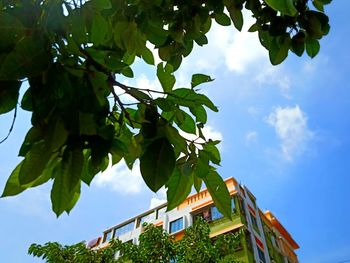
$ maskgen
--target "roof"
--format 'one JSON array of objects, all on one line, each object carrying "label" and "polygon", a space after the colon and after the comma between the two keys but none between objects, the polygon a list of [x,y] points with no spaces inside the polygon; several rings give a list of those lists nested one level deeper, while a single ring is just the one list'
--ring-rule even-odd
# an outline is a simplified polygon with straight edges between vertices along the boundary
[{"label": "roof", "polygon": [[292,237],[291,235],[284,227],[280,222],[274,215],[273,213],[269,211],[265,211],[264,214],[267,218],[278,231],[286,240],[291,246],[293,249],[297,249],[300,247]]}]

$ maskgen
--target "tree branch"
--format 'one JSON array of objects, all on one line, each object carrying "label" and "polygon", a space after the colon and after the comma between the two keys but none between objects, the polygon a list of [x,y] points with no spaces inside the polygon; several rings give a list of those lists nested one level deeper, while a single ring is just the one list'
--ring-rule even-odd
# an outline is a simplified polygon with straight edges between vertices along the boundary
[{"label": "tree branch", "polygon": [[0,141],[0,145],[1,144],[7,140],[11,133],[14,127],[15,122],[17,115],[17,105],[16,105],[13,118],[12,123],[8,132],[7,136],[3,139]]}]

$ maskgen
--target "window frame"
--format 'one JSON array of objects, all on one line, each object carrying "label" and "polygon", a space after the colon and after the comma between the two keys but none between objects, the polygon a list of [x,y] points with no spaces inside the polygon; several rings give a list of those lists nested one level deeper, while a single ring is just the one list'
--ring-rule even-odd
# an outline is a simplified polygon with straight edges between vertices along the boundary
[{"label": "window frame", "polygon": [[[259,262],[262,263],[266,263],[266,259],[264,251],[258,246],[257,247]],[[262,256],[263,258],[263,259],[261,258]]]},{"label": "window frame", "polygon": [[[108,242],[113,239],[114,234],[114,230],[112,229],[109,230],[105,232],[104,233],[102,243],[104,243]],[[108,235],[109,233],[110,235],[109,239],[107,239]]]},{"label": "window frame", "polygon": [[[117,238],[127,233],[128,233],[132,232],[135,228],[135,221],[132,221],[116,228],[114,228],[114,235],[112,235],[116,238]],[[124,231],[120,234],[118,234],[118,230],[122,229],[124,228],[127,230],[125,231]],[[131,229],[127,228],[127,226],[131,226],[132,225]]]},{"label": "window frame", "polygon": [[[185,229],[185,223],[184,216],[183,216],[181,217],[180,217],[174,220],[170,221],[169,220],[168,230],[169,234],[175,234]],[[181,220],[182,222],[182,228],[178,229],[173,232],[171,232],[171,228],[172,224],[173,223],[177,221],[178,221]]]}]

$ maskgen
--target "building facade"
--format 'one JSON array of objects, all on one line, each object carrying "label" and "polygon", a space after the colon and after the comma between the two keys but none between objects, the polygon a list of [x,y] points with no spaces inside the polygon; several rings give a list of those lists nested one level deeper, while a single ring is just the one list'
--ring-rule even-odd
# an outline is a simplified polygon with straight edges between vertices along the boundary
[{"label": "building facade", "polygon": [[209,222],[210,228],[210,237],[213,238],[219,235],[231,232],[242,231],[244,233],[241,237],[241,244],[237,250],[232,253],[242,262],[249,263],[298,263],[298,259],[295,251],[299,247],[292,237],[276,217],[269,211],[263,212],[258,208],[255,197],[246,187],[241,185],[233,178],[228,178],[225,181],[231,196],[232,204],[232,221],[221,214],[215,206],[211,197],[207,189],[203,189],[198,193],[191,195],[182,203],[176,208],[170,211],[166,212],[166,204],[156,207],[128,220],[109,228],[104,231],[102,236],[89,242],[88,246],[92,247],[101,248],[108,246],[109,241],[114,238],[117,238],[124,242],[132,242],[137,244],[139,235],[142,233],[142,224],[145,222],[161,227],[177,240],[183,237],[185,229],[193,224],[196,218],[200,217]]}]

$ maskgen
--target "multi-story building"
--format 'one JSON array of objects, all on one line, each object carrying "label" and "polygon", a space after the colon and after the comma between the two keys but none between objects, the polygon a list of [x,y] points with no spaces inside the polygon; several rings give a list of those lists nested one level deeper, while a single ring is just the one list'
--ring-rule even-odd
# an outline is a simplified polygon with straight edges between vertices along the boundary
[{"label": "multi-story building", "polygon": [[101,248],[107,246],[110,239],[117,238],[124,242],[132,242],[137,244],[139,235],[142,233],[142,224],[145,222],[161,227],[177,240],[182,238],[187,227],[192,225],[198,216],[209,222],[210,228],[210,237],[214,238],[219,235],[226,233],[238,231],[243,229],[243,235],[241,235],[241,244],[237,250],[233,252],[239,261],[247,263],[255,262],[262,263],[298,263],[298,258],[294,251],[300,247],[276,217],[269,211],[263,212],[258,208],[255,197],[246,187],[241,185],[233,178],[225,179],[225,181],[232,199],[232,221],[221,214],[216,207],[207,189],[204,189],[197,193],[191,195],[182,203],[176,208],[170,211],[166,212],[166,204],[157,207],[149,210],[139,215],[107,229],[103,233],[102,237],[96,239],[89,242],[89,246]]}]

